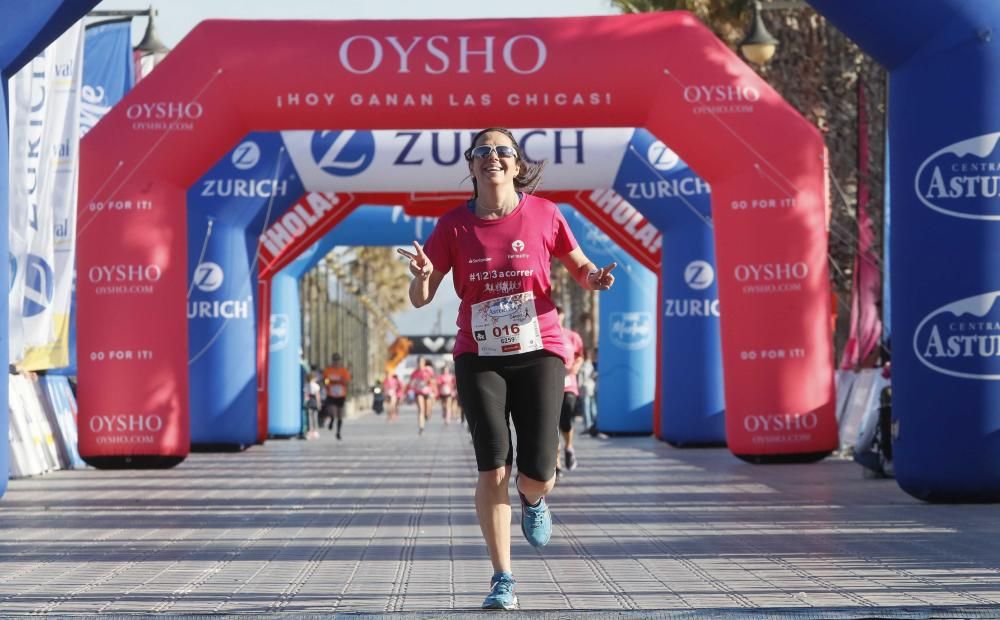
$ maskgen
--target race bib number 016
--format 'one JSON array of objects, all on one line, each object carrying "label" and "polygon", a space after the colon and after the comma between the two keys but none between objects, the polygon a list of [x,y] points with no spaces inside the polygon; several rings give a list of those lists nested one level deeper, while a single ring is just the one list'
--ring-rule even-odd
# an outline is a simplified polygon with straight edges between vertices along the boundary
[{"label": "race bib number 016", "polygon": [[471,323],[473,335],[477,343],[480,356],[498,356],[518,354],[542,349],[541,335],[532,291],[519,294],[496,298],[473,305]]}]

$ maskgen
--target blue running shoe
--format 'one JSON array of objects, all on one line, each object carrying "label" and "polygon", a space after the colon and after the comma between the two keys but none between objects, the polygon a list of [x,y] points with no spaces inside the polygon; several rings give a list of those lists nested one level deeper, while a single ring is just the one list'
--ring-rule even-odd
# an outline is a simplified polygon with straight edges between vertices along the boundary
[{"label": "blue running shoe", "polygon": [[485,599],[482,604],[482,609],[498,609],[509,610],[516,609],[518,604],[518,600],[514,592],[515,581],[511,573],[502,572],[494,575],[491,579],[491,592]]},{"label": "blue running shoe", "polygon": [[526,539],[532,546],[539,547],[547,545],[551,536],[552,527],[551,514],[545,501],[544,497],[540,498],[537,504],[533,506],[528,504],[524,495],[518,490],[522,511],[521,526],[522,532]]}]

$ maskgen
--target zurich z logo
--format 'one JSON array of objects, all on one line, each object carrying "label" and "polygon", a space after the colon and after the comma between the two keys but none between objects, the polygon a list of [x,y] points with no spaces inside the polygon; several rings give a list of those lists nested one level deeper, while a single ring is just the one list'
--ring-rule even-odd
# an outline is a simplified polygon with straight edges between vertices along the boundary
[{"label": "zurich z logo", "polygon": [[205,261],[199,264],[195,271],[194,278],[194,282],[198,289],[204,292],[212,292],[220,288],[224,279],[224,271],[217,263]]},{"label": "zurich z logo", "polygon": [[684,277],[686,282],[691,289],[698,290],[704,290],[711,286],[715,278],[714,270],[711,264],[705,261],[697,260],[689,263],[685,269]]},{"label": "zurich z logo", "polygon": [[311,145],[311,151],[313,159],[320,168],[331,175],[344,177],[356,175],[364,171],[373,161],[375,148],[374,135],[369,131],[344,130],[346,131],[318,131],[313,134]]},{"label": "zurich z logo", "polygon": [[35,316],[45,311],[52,301],[54,292],[54,273],[50,265],[43,259],[35,255],[28,255],[25,271],[25,293],[22,312],[25,317]]},{"label": "zurich z logo", "polygon": [[256,166],[260,159],[261,155],[261,150],[257,143],[251,140],[247,140],[240,144],[232,151],[231,160],[234,167],[239,170],[248,170]]}]

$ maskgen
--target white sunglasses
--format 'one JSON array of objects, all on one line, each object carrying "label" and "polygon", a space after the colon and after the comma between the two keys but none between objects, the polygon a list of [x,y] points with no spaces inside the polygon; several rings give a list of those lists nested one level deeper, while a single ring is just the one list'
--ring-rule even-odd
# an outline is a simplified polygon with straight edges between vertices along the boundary
[{"label": "white sunglasses", "polygon": [[515,148],[511,146],[503,145],[494,146],[490,145],[480,145],[469,150],[466,155],[466,160],[471,160],[473,157],[479,159],[485,159],[495,152],[498,158],[517,158],[517,152]]}]

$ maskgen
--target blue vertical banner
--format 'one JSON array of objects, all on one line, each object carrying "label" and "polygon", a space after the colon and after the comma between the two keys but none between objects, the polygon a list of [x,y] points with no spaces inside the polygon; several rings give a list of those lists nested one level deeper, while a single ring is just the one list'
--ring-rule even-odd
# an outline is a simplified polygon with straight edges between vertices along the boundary
[{"label": "blue vertical banner", "polygon": [[600,294],[599,330],[597,363],[598,369],[597,393],[598,429],[605,433],[645,434],[653,431],[653,404],[656,376],[656,306],[657,276],[628,254],[577,211],[565,205],[559,206],[580,246],[589,259],[599,266],[604,266],[613,261],[618,263],[615,285],[611,289]]},{"label": "blue vertical banner", "polygon": [[661,321],[661,363],[660,438],[677,446],[720,445],[725,443],[724,401],[719,307],[709,186],[671,150],[646,130],[637,128],[615,179],[615,189],[663,233]]},{"label": "blue vertical banner", "polygon": [[257,262],[259,238],[264,229],[302,195],[303,189],[277,134],[253,133],[243,140],[188,190],[188,321],[191,443],[193,449],[228,449],[249,446],[257,442],[257,376],[255,356],[248,353],[256,350],[256,326]]},{"label": "blue vertical banner", "polygon": [[93,23],[86,27],[84,39],[83,85],[81,92],[80,125],[81,138],[119,101],[131,90],[135,83],[132,59],[131,36],[131,17],[116,20]]},{"label": "blue vertical banner", "polygon": [[302,345],[301,305],[298,290],[298,281],[337,245],[364,246],[384,246],[409,245],[414,240],[425,242],[436,220],[430,218],[406,216],[400,207],[362,205],[358,207],[319,241],[272,278],[271,293],[271,340],[269,344],[268,377],[268,431],[271,436],[285,437],[297,435],[302,431],[302,392],[300,382],[300,352]]}]

